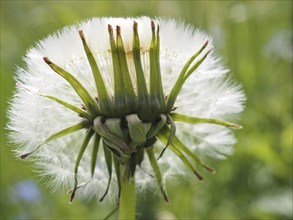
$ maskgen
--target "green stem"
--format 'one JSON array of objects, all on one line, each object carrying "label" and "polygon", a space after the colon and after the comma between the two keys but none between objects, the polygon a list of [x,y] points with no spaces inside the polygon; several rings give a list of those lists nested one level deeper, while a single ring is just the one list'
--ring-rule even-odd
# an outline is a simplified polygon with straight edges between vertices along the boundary
[{"label": "green stem", "polygon": [[127,163],[125,164],[120,166],[121,170],[120,174],[121,176],[121,191],[119,205],[119,220],[125,219],[129,220],[133,220],[135,219],[136,207],[136,194],[135,181],[134,177],[129,177],[128,174],[128,167]]}]

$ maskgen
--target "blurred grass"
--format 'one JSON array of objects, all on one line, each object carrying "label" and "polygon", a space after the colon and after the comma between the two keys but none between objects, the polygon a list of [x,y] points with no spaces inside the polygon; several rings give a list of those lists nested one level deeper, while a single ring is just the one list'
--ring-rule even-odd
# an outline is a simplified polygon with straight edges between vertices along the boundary
[{"label": "blurred grass", "polygon": [[[226,62],[235,78],[241,82],[248,98],[245,111],[240,119],[245,128],[237,132],[238,143],[235,147],[235,154],[228,159],[215,164],[217,171],[216,175],[207,174],[204,182],[200,183],[195,179],[174,181],[167,184],[171,205],[165,205],[160,196],[153,195],[139,199],[139,219],[186,219],[292,219],[292,55],[292,1],[279,1],[274,1],[1,1],[1,192],[1,206],[0,215],[2,219],[53,219],[90,218],[94,219],[105,216],[113,207],[93,201],[86,202],[76,200],[74,204],[68,205],[66,192],[53,193],[46,189],[32,170],[32,164],[16,160],[10,152],[11,148],[7,142],[4,128],[6,121],[6,107],[14,89],[13,73],[17,65],[23,65],[21,58],[29,47],[42,38],[62,27],[93,16],[165,16],[184,20],[208,32],[214,37],[217,53],[226,58]],[[37,202],[29,202],[17,194],[18,184],[24,181],[32,181],[32,185],[40,192]]]}]

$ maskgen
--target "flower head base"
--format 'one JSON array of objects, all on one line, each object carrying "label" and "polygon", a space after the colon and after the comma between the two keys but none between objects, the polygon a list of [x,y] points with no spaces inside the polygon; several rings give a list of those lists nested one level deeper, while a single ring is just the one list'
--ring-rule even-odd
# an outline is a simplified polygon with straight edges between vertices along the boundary
[{"label": "flower head base", "polygon": [[[176,133],[176,121],[186,123],[192,126],[201,123],[209,123],[231,128],[240,128],[240,126],[232,123],[207,117],[198,117],[188,116],[180,113],[180,106],[176,102],[187,80],[193,77],[193,83],[197,80],[194,75],[198,74],[198,69],[202,66],[207,69],[207,60],[211,51],[208,40],[201,41],[201,46],[183,62],[179,59],[181,68],[179,72],[165,70],[167,67],[171,68],[178,64],[166,63],[175,59],[170,51],[165,50],[162,54],[159,25],[147,18],[139,18],[132,21],[126,19],[100,20],[100,28],[104,28],[108,21],[108,47],[106,51],[91,49],[95,48],[92,44],[83,29],[79,29],[79,38],[83,48],[81,65],[76,61],[79,73],[75,74],[55,63],[55,61],[43,53],[43,62],[49,66],[51,70],[45,69],[50,74],[55,73],[63,78],[81,101],[74,105],[69,102],[54,95],[38,91],[24,83],[22,89],[41,98],[48,99],[77,115],[80,119],[74,124],[52,133],[32,150],[20,155],[23,159],[32,154],[44,150],[48,144],[60,138],[65,138],[69,135],[74,135],[79,130],[86,130],[81,146],[76,156],[74,168],[74,182],[70,202],[74,198],[76,190],[82,186],[78,184],[80,175],[79,168],[87,148],[92,144],[91,162],[89,172],[92,179],[99,165],[98,156],[99,146],[103,145],[104,159],[108,173],[108,180],[106,189],[100,197],[101,202],[108,192],[112,178],[112,164],[115,168],[116,178],[120,196],[121,178],[134,179],[137,167],[146,162],[145,153],[148,158],[150,166],[164,198],[168,203],[168,198],[165,192],[161,170],[157,160],[166,157],[162,155],[167,148],[177,156],[179,160],[200,179],[204,179],[195,168],[195,163],[211,172],[215,172],[203,163],[193,150],[186,146]],[[242,110],[241,103],[245,97],[235,88],[223,89],[227,94],[229,89],[235,94],[232,100],[234,106],[229,113],[236,113]],[[11,129],[21,134],[18,128],[12,127],[16,122],[14,118],[15,114],[12,105],[11,116]],[[172,28],[172,21],[160,21],[168,28]],[[95,93],[90,86],[89,71],[94,82]],[[123,37],[123,31],[127,31],[127,35],[132,34],[132,41]],[[164,144],[164,149],[156,148],[157,140]],[[144,26],[149,25],[149,31],[143,26],[144,32],[139,32],[140,24]],[[201,93],[195,89],[195,93],[191,88],[190,94],[194,96]],[[210,74],[211,78],[219,78],[223,70],[219,70],[219,76]],[[115,33],[110,22],[117,23]],[[89,78],[81,80],[83,73]],[[171,83],[162,79],[172,78]],[[144,34],[151,36],[146,41]],[[91,69],[83,72],[84,66]],[[213,84],[218,84],[225,81],[211,82]],[[105,73],[108,66],[110,74]],[[132,30],[128,30],[131,24]],[[141,38],[144,42],[142,47]]]}]

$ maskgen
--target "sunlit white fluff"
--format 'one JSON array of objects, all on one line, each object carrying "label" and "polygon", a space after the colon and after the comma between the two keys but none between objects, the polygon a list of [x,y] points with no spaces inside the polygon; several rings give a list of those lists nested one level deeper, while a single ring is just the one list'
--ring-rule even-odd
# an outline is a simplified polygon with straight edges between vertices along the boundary
[{"label": "sunlit white fluff", "polygon": [[[15,150],[18,155],[31,151],[52,134],[78,122],[80,118],[73,112],[48,99],[42,98],[39,94],[54,96],[77,106],[81,106],[81,101],[77,94],[65,80],[51,70],[49,66],[44,62],[43,57],[47,56],[55,63],[73,74],[86,88],[92,96],[97,96],[93,76],[79,36],[78,31],[83,30],[87,43],[96,57],[109,92],[113,95],[113,74],[109,40],[107,25],[120,26],[122,38],[126,52],[132,50],[133,26],[133,21],[138,22],[138,29],[142,50],[146,52],[142,59],[145,75],[149,75],[149,68],[148,51],[151,39],[150,18],[146,17],[139,18],[94,18],[76,25],[65,28],[41,41],[34,47],[29,50],[24,58],[25,64],[23,68],[19,68],[16,72],[17,88],[9,110],[9,120],[10,139],[19,147]],[[243,102],[245,98],[239,87],[231,83],[227,77],[228,70],[223,66],[218,58],[210,54],[191,77],[187,80],[180,93],[175,104],[178,112],[197,117],[209,117],[219,119],[231,118],[243,110]],[[160,26],[160,34],[161,42],[160,55],[161,71],[165,95],[169,93],[186,61],[208,40],[210,44],[206,50],[212,49],[212,39],[200,31],[195,29],[188,25],[169,19],[158,18],[153,20]],[[49,185],[55,189],[62,188],[71,189],[74,180],[73,168],[85,131],[79,131],[53,141],[45,145],[31,156],[36,164],[35,169],[43,176],[48,176],[52,179]],[[178,123],[177,134],[189,148],[199,153],[202,157],[209,156],[221,159],[230,154],[235,140],[231,131],[227,128],[216,125],[189,125]],[[105,191],[108,175],[102,151],[99,151],[94,178],[83,187],[78,190],[77,194],[84,197],[100,197]],[[186,174],[185,168],[174,154],[167,150],[159,162],[165,182],[170,177]],[[155,182],[150,176],[145,174],[150,170],[149,161],[145,159],[142,165],[144,171],[138,167],[136,176],[137,188],[143,190]],[[80,182],[86,182],[90,179],[90,162],[92,144],[84,155],[79,168],[79,176]],[[131,77],[134,83],[135,75],[132,61],[128,60]],[[115,184],[111,184],[110,195],[116,195],[117,190]],[[163,148],[158,148],[158,152]]]}]

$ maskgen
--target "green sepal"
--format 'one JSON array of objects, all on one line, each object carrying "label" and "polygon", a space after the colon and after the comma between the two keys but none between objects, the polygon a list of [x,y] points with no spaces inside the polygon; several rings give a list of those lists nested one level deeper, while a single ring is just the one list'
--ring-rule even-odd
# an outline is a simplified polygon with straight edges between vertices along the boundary
[{"label": "green sepal", "polygon": [[107,128],[110,132],[111,133],[117,136],[125,141],[127,140],[127,135],[129,134],[125,133],[125,130],[122,130],[121,125],[121,118],[108,118],[105,120],[105,124]]},{"label": "green sepal", "polygon": [[[215,173],[215,171],[211,168],[207,166],[207,165],[203,163],[203,161],[196,156],[195,153],[194,153],[188,148],[175,136],[172,142],[174,146],[176,146],[178,149],[182,151],[187,155],[193,159],[198,164],[207,170],[212,173]],[[166,132],[170,133],[171,132],[170,128],[166,127]]]},{"label": "green sepal", "polygon": [[[158,158],[158,160],[162,157],[165,151],[172,142],[175,136],[176,132],[176,126],[172,118],[168,113],[167,115],[168,123],[169,123],[171,127],[172,128],[168,130],[170,130],[168,139],[167,143],[165,147],[162,151]],[[165,127],[167,127],[166,125]]]},{"label": "green sepal", "polygon": [[112,154],[110,150],[109,150],[107,145],[106,145],[104,141],[103,143],[104,147],[103,145],[105,159],[106,163],[109,176],[109,177],[106,190],[102,197],[101,197],[99,201],[102,202],[106,195],[107,195],[110,185],[112,177]]},{"label": "green sepal", "polygon": [[171,111],[179,93],[185,81],[189,76],[203,61],[206,57],[209,52],[199,61],[192,67],[191,68],[190,70],[193,69],[193,71],[188,71],[189,68],[192,63],[201,53],[207,46],[208,42],[204,42],[206,43],[201,47],[199,51],[198,51],[186,62],[181,71],[176,82],[171,91],[168,97],[167,102],[167,108],[166,106],[167,112],[170,112]]},{"label": "green sepal", "polygon": [[82,144],[82,145],[77,157],[74,168],[74,181],[75,181],[73,189],[71,195],[70,200],[70,204],[73,200],[78,186],[77,174],[78,176],[78,168],[82,157],[84,153],[86,148],[87,148],[89,142],[94,133],[94,131],[93,129],[89,129]]},{"label": "green sepal", "polygon": [[206,52],[203,57],[194,64],[188,71],[184,76],[184,80],[183,78],[184,81],[198,68],[206,58],[211,51],[212,50],[210,50]]},{"label": "green sepal", "polygon": [[151,129],[150,130],[147,135],[147,139],[149,139],[157,135],[157,134],[165,125],[167,121],[167,116],[163,114],[160,114],[158,120],[155,121]]},{"label": "green sepal", "polygon": [[117,181],[118,189],[117,204],[118,205],[119,205],[119,201],[121,190],[121,184],[120,169],[120,164],[119,159],[113,156],[113,158],[115,170]]},{"label": "green sepal", "polygon": [[[105,120],[105,125],[107,129],[111,134],[115,135],[126,143],[128,138],[128,130],[126,129],[122,129],[121,126],[121,118],[109,118]],[[104,140],[110,148],[114,155],[118,157],[118,158],[125,157],[129,158],[129,155],[124,152],[117,144],[112,141],[113,139],[104,138]],[[128,144],[129,145],[127,145],[129,149],[132,149],[132,146]]]},{"label": "green sepal", "polygon": [[[184,164],[188,169],[189,169],[196,175],[199,180],[203,180],[203,178],[196,170],[190,162],[180,150],[172,143],[171,144],[169,147],[169,149],[173,151]],[[165,144],[167,144],[168,140],[168,130],[165,126],[157,135],[161,142]]]},{"label": "green sepal", "polygon": [[139,118],[137,114],[130,114],[132,115],[127,115],[126,118],[128,125],[129,134],[132,140],[138,145],[144,144],[146,142],[146,138],[147,134],[152,126],[151,123],[143,123]]},{"label": "green sepal", "polygon": [[99,105],[101,110],[104,114],[107,113],[111,112],[112,107],[112,103],[109,97],[104,81],[97,63],[94,57],[94,56],[86,42],[83,32],[84,31],[79,31],[79,34],[81,38],[85,52],[91,68],[95,81],[97,91],[99,100]]},{"label": "green sepal", "polygon": [[151,147],[156,143],[157,139],[154,135],[153,137],[152,137],[148,139],[147,140],[145,144],[142,146],[146,149],[148,148]]},{"label": "green sepal", "polygon": [[[91,180],[92,179],[90,179],[86,180],[86,181],[79,184],[77,186],[75,189],[75,191],[80,188],[88,184]],[[71,194],[73,192],[74,188],[70,189],[67,193],[67,194]]]},{"label": "green sepal", "polygon": [[[123,79],[122,74],[120,71],[119,56],[118,51],[114,37],[112,25],[108,25],[108,29],[110,41],[111,50],[112,58],[113,69],[114,75],[114,101],[115,109],[120,109],[120,110],[125,108],[125,101],[123,97],[124,92]],[[124,111],[120,112],[116,114],[124,114]]]},{"label": "green sepal", "polygon": [[144,158],[144,147],[142,146],[136,146],[137,151],[133,153],[130,155],[130,159],[128,165],[128,178],[130,178],[134,177],[137,165],[140,166]]},{"label": "green sepal", "polygon": [[91,96],[82,84],[72,75],[71,74],[55,64],[46,57],[43,57],[44,60],[51,68],[53,70],[59,75],[62,77],[69,83],[79,96],[85,105],[87,110],[90,112],[88,113],[98,114],[100,113],[96,102]]},{"label": "green sepal", "polygon": [[159,35],[158,31],[156,37],[155,25],[153,21],[151,21],[152,38],[150,48],[149,54],[150,70],[150,103],[149,103],[152,108],[152,115],[157,115],[164,107],[164,97],[163,93],[161,75],[160,70],[159,53],[159,47],[158,49],[159,44],[159,40],[158,33]]},{"label": "green sepal", "polygon": [[91,177],[93,177],[96,165],[96,162],[99,148],[101,136],[96,133],[95,132],[95,137],[93,147],[91,162]]},{"label": "green sepal", "polygon": [[237,124],[228,122],[215,119],[209,118],[201,118],[189,116],[177,113],[171,113],[171,117],[172,117],[174,121],[185,122],[183,123],[193,124],[204,123],[208,123],[220,125],[231,128],[236,129],[241,129],[242,127],[242,126]]},{"label": "green sepal", "polygon": [[35,152],[41,147],[45,144],[49,142],[64,136],[74,132],[82,129],[87,128],[89,127],[89,123],[87,121],[83,121],[79,123],[72,126],[66,128],[53,134],[46,139],[43,143],[38,146],[32,151],[28,153],[23,154],[19,157],[22,159],[26,159],[29,156]]},{"label": "green sepal", "polygon": [[144,147],[142,146],[143,147],[139,147],[138,151],[136,153],[136,164],[139,166],[141,166],[142,161],[143,163],[144,157]]},{"label": "green sepal", "polygon": [[107,142],[106,144],[110,146],[109,147],[113,148],[118,151],[123,153],[123,155],[130,155],[133,151],[134,153],[135,149],[131,148],[125,143],[123,139],[116,135],[110,132],[106,125],[102,122],[103,118],[102,116],[98,116],[94,121],[94,129],[99,135],[103,137],[104,141],[108,141]]},{"label": "green sepal", "polygon": [[82,129],[90,127],[89,126],[89,122],[87,121],[81,121],[83,122],[79,122],[79,123],[64,129],[60,131],[53,134],[46,139],[44,143],[45,144],[49,142],[64,136],[74,132]]},{"label": "green sepal", "polygon": [[158,165],[157,162],[156,157],[155,159],[153,148],[150,148],[146,150],[149,160],[153,169],[154,173],[155,176],[161,192],[164,198],[165,202],[169,203],[169,201],[168,197],[164,188],[164,186],[160,170]]},{"label": "green sepal", "polygon": [[137,24],[138,23],[134,22],[133,27],[133,61],[135,66],[137,90],[138,101],[139,107],[138,112],[143,112],[138,116],[143,119],[149,114],[149,113],[147,108],[149,100],[148,99],[148,95],[147,84],[145,78],[144,72],[142,67],[141,58],[141,52],[140,43]]},{"label": "green sepal", "polygon": [[81,116],[88,119],[91,119],[92,116],[87,112],[82,109],[75,106],[69,103],[52,96],[45,95],[41,95],[41,96],[52,100],[56,102],[73,111],[77,113]]},{"label": "green sepal", "polygon": [[107,139],[103,138],[103,142],[105,142],[105,143],[109,148],[112,152],[118,159],[123,158],[130,158],[130,156],[129,155],[124,153],[116,144]]},{"label": "green sepal", "polygon": [[137,99],[131,79],[127,63],[126,55],[123,43],[121,36],[121,33],[120,26],[117,26],[116,29],[117,33],[116,34],[116,38],[119,61],[120,73],[122,75],[123,93],[122,93],[125,100],[125,114],[128,114],[132,112],[137,112],[138,103]]},{"label": "green sepal", "polygon": [[133,152],[130,156],[130,159],[128,165],[128,169],[127,167],[128,174],[127,172],[128,179],[133,178],[136,170],[137,162],[137,152],[134,153]]},{"label": "green sepal", "polygon": [[156,52],[155,56],[156,58],[157,76],[157,84],[159,92],[159,100],[161,108],[160,110],[161,110],[165,107],[164,96],[163,88],[162,83],[161,71],[160,62],[160,40],[159,29],[159,25],[157,25],[156,45]]}]

